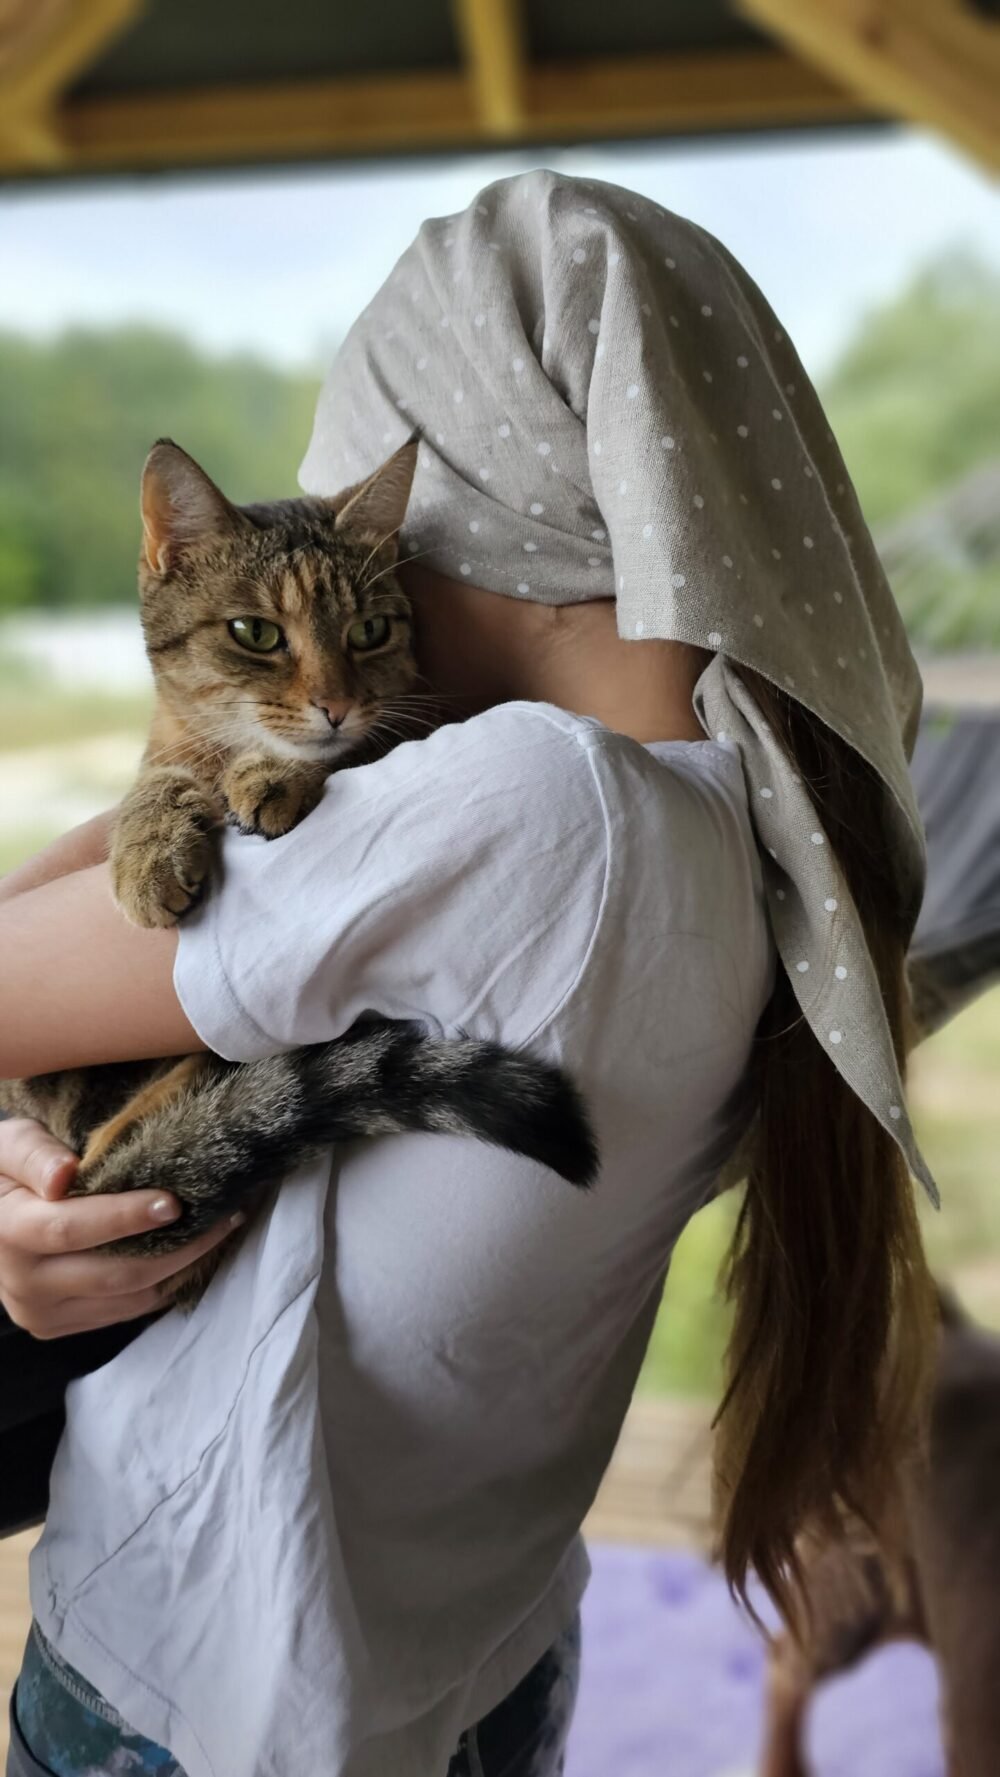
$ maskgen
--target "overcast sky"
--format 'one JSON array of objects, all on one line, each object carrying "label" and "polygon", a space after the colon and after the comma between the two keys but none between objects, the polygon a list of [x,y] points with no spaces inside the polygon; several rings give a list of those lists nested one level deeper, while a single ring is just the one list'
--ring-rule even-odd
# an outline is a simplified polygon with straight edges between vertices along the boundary
[{"label": "overcast sky", "polygon": [[918,265],[951,246],[973,247],[1000,268],[1000,194],[959,155],[923,136],[886,133],[702,145],[560,151],[253,176],[143,180],[100,185],[0,189],[0,325],[45,334],[74,322],[156,321],[181,329],[215,351],[246,347],[289,365],[322,363],[427,215],[444,215],[464,206],[481,186],[502,175],[539,163],[633,187],[711,230],[743,261],[788,327],[811,374],[822,374],[867,307],[894,293]]}]

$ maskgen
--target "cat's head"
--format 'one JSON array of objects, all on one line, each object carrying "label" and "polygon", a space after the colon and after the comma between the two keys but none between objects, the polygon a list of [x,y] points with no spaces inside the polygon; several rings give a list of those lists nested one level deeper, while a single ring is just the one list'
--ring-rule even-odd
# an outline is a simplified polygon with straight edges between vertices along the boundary
[{"label": "cat's head", "polygon": [[406,509],[418,451],[416,440],[404,445],[365,481],[330,499],[305,498],[240,508],[232,504],[189,455],[168,439],[155,444],[143,470],[141,500],[144,537],[139,569],[142,620],[150,662],[165,701],[205,742],[221,751],[258,749],[282,756],[333,762],[383,721],[388,729],[404,712],[403,701],[417,677],[410,606],[396,579],[397,537]]}]

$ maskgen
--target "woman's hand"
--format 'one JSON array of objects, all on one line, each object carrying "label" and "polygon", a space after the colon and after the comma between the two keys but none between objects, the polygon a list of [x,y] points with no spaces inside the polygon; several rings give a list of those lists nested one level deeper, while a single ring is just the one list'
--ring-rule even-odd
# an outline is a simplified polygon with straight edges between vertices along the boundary
[{"label": "woman's hand", "polygon": [[35,1121],[21,1118],[0,1121],[0,1300],[14,1324],[42,1341],[127,1321],[164,1308],[169,1300],[157,1287],[222,1242],[235,1225],[228,1218],[174,1252],[160,1256],[136,1257],[100,1253],[102,1244],[176,1219],[181,1207],[173,1197],[148,1190],[62,1200],[75,1175],[78,1158]]}]

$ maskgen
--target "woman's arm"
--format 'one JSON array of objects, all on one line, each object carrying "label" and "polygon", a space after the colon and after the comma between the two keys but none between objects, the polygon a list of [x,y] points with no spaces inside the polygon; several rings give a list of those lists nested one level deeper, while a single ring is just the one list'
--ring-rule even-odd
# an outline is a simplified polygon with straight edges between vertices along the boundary
[{"label": "woman's arm", "polygon": [[112,831],[118,810],[112,809],[96,816],[62,836],[24,863],[0,878],[0,905],[21,894],[62,877],[105,862],[108,857]]},{"label": "woman's arm", "polygon": [[112,901],[106,864],[75,872],[19,894],[0,905],[0,1078],[16,1078],[94,1063],[182,1054],[205,1048],[181,1009],[172,980],[177,939],[174,930],[143,931],[126,923]]}]

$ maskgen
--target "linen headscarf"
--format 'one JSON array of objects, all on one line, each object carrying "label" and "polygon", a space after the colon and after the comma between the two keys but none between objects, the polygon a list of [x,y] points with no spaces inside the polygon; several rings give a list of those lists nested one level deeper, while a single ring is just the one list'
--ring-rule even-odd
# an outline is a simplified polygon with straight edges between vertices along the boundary
[{"label": "linen headscarf", "polygon": [[345,341],[323,387],[300,481],[307,492],[329,495],[362,478],[417,429],[422,443],[401,545],[440,573],[512,597],[562,605],[614,596],[621,637],[674,639],[714,651],[695,689],[695,709],[708,735],[739,748],[776,944],[805,1018],[844,1079],[896,1142],[935,1202],[935,1184],[914,1140],[882,996],[858,912],[806,789],[731,661],[752,668],[806,706],[874,767],[884,786],[884,842],[907,918],[916,920],[926,875],[923,834],[907,767],[917,732],[922,686],[902,623],[821,404],[783,328],[747,273],[711,234],[642,197],[611,185],[538,171],[492,184],[459,215],[427,221]]}]

